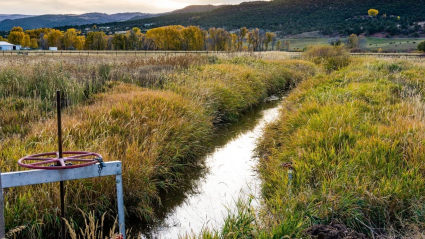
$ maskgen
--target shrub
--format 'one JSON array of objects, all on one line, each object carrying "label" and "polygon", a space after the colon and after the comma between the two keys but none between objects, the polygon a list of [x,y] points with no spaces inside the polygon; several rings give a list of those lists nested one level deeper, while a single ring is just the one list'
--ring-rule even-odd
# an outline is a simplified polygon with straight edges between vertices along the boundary
[{"label": "shrub", "polygon": [[317,64],[322,64],[328,72],[340,69],[340,68],[348,66],[350,62],[349,56],[348,52],[344,46],[337,46],[319,45],[314,46],[309,46],[303,55],[303,58],[311,61]]},{"label": "shrub", "polygon": [[424,51],[425,53],[425,41],[424,41],[420,43],[419,43],[417,47],[418,50],[420,51]]}]

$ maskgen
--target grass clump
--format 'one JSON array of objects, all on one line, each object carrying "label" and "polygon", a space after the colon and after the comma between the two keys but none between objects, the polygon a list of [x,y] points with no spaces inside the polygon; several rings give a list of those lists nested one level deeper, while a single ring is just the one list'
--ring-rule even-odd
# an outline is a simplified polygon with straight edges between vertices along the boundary
[{"label": "grass clump", "polygon": [[350,61],[349,53],[347,49],[342,45],[338,46],[322,45],[312,45],[307,47],[307,50],[304,52],[302,57],[307,60],[309,60],[317,64],[321,64],[329,72],[338,70],[349,65]]}]

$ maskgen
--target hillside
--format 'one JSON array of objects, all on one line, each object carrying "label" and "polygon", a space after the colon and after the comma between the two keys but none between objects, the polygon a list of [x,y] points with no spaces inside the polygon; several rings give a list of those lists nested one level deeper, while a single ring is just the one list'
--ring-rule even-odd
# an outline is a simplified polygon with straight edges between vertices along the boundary
[{"label": "hillside", "polygon": [[256,27],[276,31],[281,31],[283,35],[297,34],[305,32],[314,31],[318,30],[326,34],[331,34],[335,32],[343,33],[358,32],[364,22],[371,19],[367,16],[367,12],[371,7],[380,10],[380,15],[385,14],[388,16],[400,16],[402,20],[408,23],[425,20],[425,0],[412,1],[412,0],[401,1],[397,0],[352,0],[340,1],[326,0],[275,0],[270,2],[263,1],[247,2],[236,5],[226,5],[208,12],[186,13],[176,13],[138,20],[112,23],[106,24],[114,29],[121,29],[127,27],[140,27],[148,23],[153,23],[152,27],[181,24],[182,25],[198,25],[205,28],[212,27],[224,27],[228,29],[232,29],[239,28],[243,26],[250,27]]},{"label": "hillside", "polygon": [[114,22],[125,21],[137,16],[141,17],[141,18],[154,16],[154,14],[149,14],[137,12],[132,13],[119,13],[115,14],[95,13],[90,13],[79,15],[44,15],[28,17],[17,19],[7,19],[0,22],[0,30],[8,31],[15,26],[20,26],[26,29],[31,29],[48,27],[48,28],[60,26],[71,25],[79,25],[99,23]]},{"label": "hillside", "polygon": [[[173,14],[188,13],[197,13],[211,11],[215,9],[217,9],[225,5],[214,6],[216,5],[190,5],[190,6],[170,12],[163,13],[159,14],[156,14],[156,16]],[[146,18],[147,17],[140,16],[136,16],[128,20],[137,20]]]},{"label": "hillside", "polygon": [[32,15],[28,15],[16,14],[0,14],[0,22],[6,19],[10,19],[11,20],[23,18],[32,17]]},{"label": "hillside", "polygon": [[211,11],[219,8],[225,6],[223,5],[219,5],[217,6],[209,4],[210,5],[191,5],[186,7],[182,9],[176,10],[171,12],[171,14],[189,13],[195,13]]}]

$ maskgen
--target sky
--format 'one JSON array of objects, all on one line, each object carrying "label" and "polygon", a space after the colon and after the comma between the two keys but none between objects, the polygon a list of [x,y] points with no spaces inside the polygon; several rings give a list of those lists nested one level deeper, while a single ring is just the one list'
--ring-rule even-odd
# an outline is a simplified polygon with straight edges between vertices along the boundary
[{"label": "sky", "polygon": [[189,5],[214,4],[212,5],[229,4],[236,4],[247,0],[0,0],[0,14],[24,14],[31,15],[54,14],[79,14],[91,12],[112,13],[131,12],[154,13],[158,13],[170,11],[183,8]]}]

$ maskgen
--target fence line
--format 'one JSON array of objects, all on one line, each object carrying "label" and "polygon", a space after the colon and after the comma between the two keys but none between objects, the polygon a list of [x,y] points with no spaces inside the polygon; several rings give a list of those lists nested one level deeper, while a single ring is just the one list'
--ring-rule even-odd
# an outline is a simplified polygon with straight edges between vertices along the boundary
[{"label": "fence line", "polygon": [[[170,56],[174,55],[191,54],[207,55],[222,54],[227,54],[250,53],[259,54],[273,51],[244,52],[215,51],[155,51],[151,50],[125,51],[118,51],[104,50],[104,51],[86,50],[82,51],[64,50],[53,51],[49,50],[31,50],[19,51],[15,50],[13,51],[0,51],[0,56],[21,55],[80,55],[84,56],[105,55],[113,55],[117,56],[128,55],[144,56],[161,55],[166,55]],[[406,58],[425,58],[425,54],[417,53],[350,53],[351,56],[355,56],[364,57],[368,56],[375,57]],[[288,54],[293,57],[297,57],[301,56],[302,52],[281,52]]]},{"label": "fence line", "polygon": [[60,50],[56,51],[44,50],[36,50],[30,51],[32,50],[19,51],[16,50],[12,51],[1,51],[0,54],[5,56],[10,55],[93,55],[129,55],[127,56],[134,55],[142,55],[146,56],[153,55],[162,55],[160,54],[166,55],[199,54],[203,54],[207,55],[212,54],[227,53],[231,53],[233,52],[211,51],[112,51],[108,50],[102,51],[82,51]]}]

